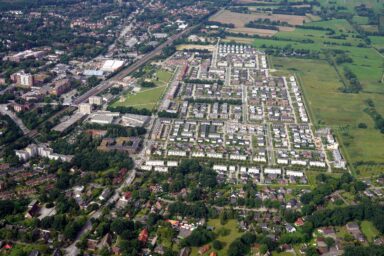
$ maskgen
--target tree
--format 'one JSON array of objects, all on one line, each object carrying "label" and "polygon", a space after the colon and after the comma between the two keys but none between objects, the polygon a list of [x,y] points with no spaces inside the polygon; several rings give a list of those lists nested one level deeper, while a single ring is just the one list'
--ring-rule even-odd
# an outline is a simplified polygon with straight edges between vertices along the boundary
[{"label": "tree", "polygon": [[221,250],[223,248],[223,244],[222,242],[218,240],[214,240],[212,243],[213,248],[217,250]]},{"label": "tree", "polygon": [[312,247],[308,247],[307,249],[306,247],[305,254],[305,255],[310,256],[317,256],[318,254],[316,248]]},{"label": "tree", "polygon": [[299,216],[297,212],[292,210],[286,210],[284,213],[284,218],[287,222],[291,223],[295,222],[298,217]]},{"label": "tree", "polygon": [[328,248],[329,248],[335,245],[335,240],[331,237],[326,237],[325,239],[325,243],[326,243]]},{"label": "tree", "polygon": [[119,235],[123,234],[124,231],[131,231],[135,229],[135,225],[132,221],[121,218],[118,218],[114,220],[111,225],[111,230]]},{"label": "tree", "polygon": [[220,217],[220,223],[221,225],[225,225],[227,223],[228,217],[227,211],[224,209],[220,214],[219,219]]},{"label": "tree", "polygon": [[205,244],[213,240],[214,238],[214,233],[202,227],[199,227],[192,231],[191,235],[184,240],[183,241],[183,246],[200,246]]},{"label": "tree", "polygon": [[252,233],[248,232],[246,232],[246,233],[242,235],[240,239],[241,239],[241,240],[244,244],[249,245],[253,244],[256,240],[256,235]]},{"label": "tree", "polygon": [[368,127],[366,123],[359,123],[358,126],[358,128],[365,129]]},{"label": "tree", "polygon": [[263,256],[268,250],[268,246],[266,244],[262,244],[259,249],[259,251]]},{"label": "tree", "polygon": [[228,251],[228,255],[231,256],[241,256],[245,255],[249,252],[250,248],[249,246],[244,244],[240,239],[235,239],[229,246]]}]

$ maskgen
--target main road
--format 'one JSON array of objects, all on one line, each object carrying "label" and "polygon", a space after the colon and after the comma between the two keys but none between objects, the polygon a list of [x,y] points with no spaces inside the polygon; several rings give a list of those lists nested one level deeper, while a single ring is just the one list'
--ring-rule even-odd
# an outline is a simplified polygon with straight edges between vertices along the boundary
[{"label": "main road", "polygon": [[73,100],[72,105],[77,105],[83,103],[87,101],[89,97],[96,95],[108,89],[113,85],[113,81],[117,81],[121,80],[152,59],[157,56],[161,54],[163,49],[168,46],[170,46],[173,42],[189,32],[197,26],[193,26],[188,28],[177,34],[171,36],[167,40],[152,51],[145,55],[137,61],[133,63],[133,64],[122,70],[112,77],[89,90],[85,93],[77,98]]}]

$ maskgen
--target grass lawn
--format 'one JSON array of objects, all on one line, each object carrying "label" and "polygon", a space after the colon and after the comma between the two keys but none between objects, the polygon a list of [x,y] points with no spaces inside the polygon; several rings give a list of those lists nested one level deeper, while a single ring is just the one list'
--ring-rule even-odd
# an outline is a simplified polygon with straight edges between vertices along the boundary
[{"label": "grass lawn", "polygon": [[168,71],[162,70],[158,70],[156,73],[157,80],[156,78],[153,82],[158,86],[160,86],[167,85],[170,80],[172,76],[172,73]]},{"label": "grass lawn", "polygon": [[[365,107],[364,101],[370,97],[377,104],[379,113],[384,113],[384,107],[378,102],[384,102],[384,95],[370,93],[348,94],[342,93],[338,90],[342,85],[336,72],[326,61],[309,59],[303,59],[272,57],[271,59],[275,69],[282,69],[293,73],[297,76],[302,87],[312,121],[318,127],[325,126],[333,128],[337,135],[341,145],[341,148],[349,163],[354,163],[360,161],[372,161],[378,163],[384,163],[384,151],[377,149],[384,148],[384,137],[378,130],[374,129],[374,124],[371,118],[363,111]],[[368,125],[368,129],[361,129],[357,128],[357,123],[363,122]]]},{"label": "grass lawn", "polygon": [[346,228],[345,225],[343,226],[339,226],[335,227],[335,230],[337,238],[341,238],[344,239],[347,235],[348,237],[349,233]]},{"label": "grass lawn", "polygon": [[127,94],[123,96],[123,100],[119,100],[114,102],[112,105],[113,107],[120,106],[130,107],[134,107],[138,109],[146,109],[151,110],[155,108],[158,102],[166,89],[166,85],[162,86],[143,90],[135,94]]},{"label": "grass lawn", "polygon": [[[229,230],[229,234],[224,236],[218,235],[216,239],[217,240],[221,241],[224,245],[223,249],[217,251],[212,248],[209,252],[206,253],[208,256],[210,252],[215,251],[219,256],[223,256],[227,255],[228,248],[231,243],[237,238],[241,236],[243,234],[237,229],[238,223],[237,225],[237,220],[228,220],[228,221],[225,225],[221,225],[219,219],[212,219],[207,222],[208,226],[212,226],[215,227],[214,233],[215,231],[216,235],[220,230],[225,229]],[[191,255],[198,255],[198,250],[199,248],[194,247],[193,246]]]},{"label": "grass lawn", "polygon": [[374,238],[380,234],[379,232],[370,221],[362,221],[361,224],[361,229],[363,233],[369,242],[372,242]]},{"label": "grass lawn", "polygon": [[310,171],[306,171],[305,174],[308,180],[310,185],[312,186],[316,186],[317,185],[316,180],[316,178],[318,175],[323,173],[329,176],[335,177],[339,177],[342,175],[339,173],[332,173],[324,172]]},{"label": "grass lawn", "polygon": [[121,106],[128,107],[134,107],[138,109],[145,109],[152,110],[156,107],[158,102],[162,97],[167,87],[169,82],[172,77],[173,73],[165,70],[159,70],[152,76],[152,80],[157,86],[153,88],[147,88],[143,89],[139,92],[134,94],[128,93],[124,95],[118,100],[112,103],[113,107]]}]

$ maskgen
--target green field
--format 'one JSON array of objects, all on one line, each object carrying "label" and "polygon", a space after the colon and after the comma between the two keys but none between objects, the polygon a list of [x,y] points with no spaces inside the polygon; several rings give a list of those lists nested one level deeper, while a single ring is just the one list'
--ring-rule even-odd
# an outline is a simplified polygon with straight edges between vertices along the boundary
[{"label": "green field", "polygon": [[330,7],[331,6],[339,6],[346,7],[349,12],[353,13],[354,11],[354,7],[359,5],[364,4],[368,7],[371,8],[375,11],[380,11],[380,9],[384,7],[382,1],[374,0],[326,0],[319,0],[318,2],[322,3],[321,4],[321,5]]},{"label": "green field", "polygon": [[154,83],[158,86],[162,86],[167,85],[170,80],[172,76],[172,73],[168,71],[162,70],[158,70],[160,71],[157,71],[154,79],[153,80]]},{"label": "green field", "polygon": [[135,94],[127,94],[122,97],[124,97],[124,101],[117,101],[112,104],[113,107],[120,106],[130,107],[134,107],[138,109],[142,109],[144,108],[150,110],[154,109],[164,92],[167,86],[159,86],[161,87],[157,87],[143,90]]},{"label": "green field", "polygon": [[378,236],[380,233],[370,221],[362,221],[361,224],[361,229],[363,233],[369,242],[372,242],[374,238]]},{"label": "green field", "polygon": [[112,107],[122,106],[127,107],[134,107],[138,109],[144,109],[153,110],[157,105],[157,104],[164,94],[168,84],[172,76],[171,72],[163,70],[158,70],[152,78],[151,81],[155,83],[156,87],[152,88],[144,89],[137,93],[128,93],[124,95],[118,100],[112,103]]},{"label": "green field", "polygon": [[[308,29],[297,29],[292,32],[279,32],[273,37],[280,40],[261,38],[255,39],[254,46],[258,48],[280,47],[279,48],[289,47],[293,49],[302,49],[309,50],[314,52],[321,53],[325,50],[344,50],[353,61],[353,63],[340,64],[338,69],[343,70],[344,67],[348,67],[352,72],[356,74],[363,87],[363,90],[368,93],[384,93],[384,86],[381,82],[383,75],[383,67],[384,57],[374,48],[380,49],[384,47],[384,41],[383,37],[370,37],[372,44],[375,48],[370,47],[358,47],[365,43],[349,23],[343,19],[336,19],[332,20],[313,22],[305,24],[305,26],[313,26],[333,29],[335,33],[333,36],[346,36],[346,39],[341,39],[331,38],[331,35],[327,35],[327,31]],[[302,40],[311,40],[314,42],[306,42]],[[346,45],[347,42],[352,45]]]},{"label": "green field", "polygon": [[[314,124],[319,127],[324,126],[331,127],[336,132],[342,147],[343,152],[349,162],[354,163],[361,161],[365,162],[370,161],[379,163],[383,163],[384,159],[384,151],[379,149],[384,148],[384,137],[378,130],[374,129],[374,125],[372,119],[363,111],[365,107],[364,101],[369,98],[373,99],[377,105],[382,105],[380,102],[384,102],[384,95],[380,94],[361,93],[357,94],[348,94],[342,93],[338,90],[342,85],[336,72],[326,61],[322,60],[271,57],[273,67],[278,70],[281,69],[296,75],[301,83],[306,101]],[[363,122],[368,125],[368,129],[358,129],[356,124]],[[383,106],[379,110],[384,113]]]},{"label": "green field", "polygon": [[[227,253],[230,243],[231,243],[237,238],[241,236],[242,234],[238,229],[237,221],[235,220],[228,220],[228,221],[225,225],[221,225],[219,219],[212,219],[208,221],[208,226],[211,226],[215,228],[213,232],[217,233],[222,229],[226,229],[230,231],[228,235],[222,236],[220,235],[215,239],[221,241],[224,245],[223,249],[217,251],[213,249],[206,253],[207,256],[210,252],[215,251],[219,256],[223,256],[227,255]],[[194,255],[199,255],[198,250],[199,248],[194,247],[193,246],[191,255],[196,256]]]}]

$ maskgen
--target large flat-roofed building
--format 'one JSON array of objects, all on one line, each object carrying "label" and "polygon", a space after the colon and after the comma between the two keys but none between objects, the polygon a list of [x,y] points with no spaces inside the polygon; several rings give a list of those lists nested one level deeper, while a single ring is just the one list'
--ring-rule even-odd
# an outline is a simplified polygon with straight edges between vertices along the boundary
[{"label": "large flat-roofed building", "polygon": [[114,117],[110,115],[97,114],[93,116],[92,116],[90,120],[89,121],[90,123],[107,124],[111,124],[113,121]]},{"label": "large flat-roofed building", "polygon": [[106,60],[103,65],[101,69],[102,71],[109,72],[114,72],[123,66],[124,62],[125,61],[117,60]]},{"label": "large flat-roofed building", "polygon": [[146,125],[150,119],[150,117],[148,116],[132,114],[126,114],[122,116],[122,124],[126,126],[137,127],[141,127]]},{"label": "large flat-roofed building", "polygon": [[85,116],[85,114],[77,112],[70,117],[56,125],[56,126],[51,129],[58,132],[63,132],[70,128],[71,127],[75,124],[81,121]]}]

